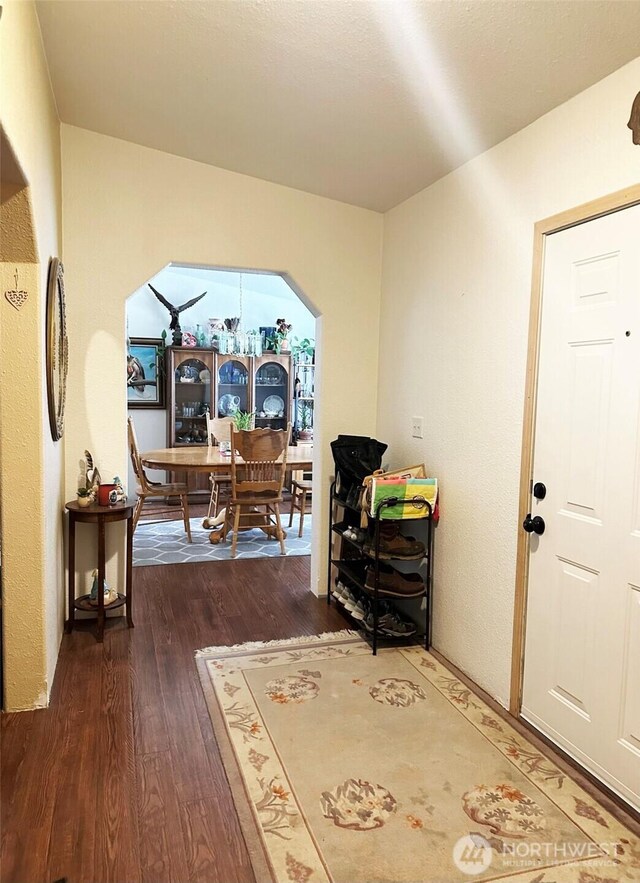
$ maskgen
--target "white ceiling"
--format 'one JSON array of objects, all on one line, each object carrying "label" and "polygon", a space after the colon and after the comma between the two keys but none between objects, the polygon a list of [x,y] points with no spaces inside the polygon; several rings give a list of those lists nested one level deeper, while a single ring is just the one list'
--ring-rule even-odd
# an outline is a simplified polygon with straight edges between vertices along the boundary
[{"label": "white ceiling", "polygon": [[408,0],[160,0],[39,0],[37,6],[60,117],[64,122],[210,164],[376,210],[385,211],[637,56],[640,50],[640,1],[589,0],[463,0],[415,3]]}]

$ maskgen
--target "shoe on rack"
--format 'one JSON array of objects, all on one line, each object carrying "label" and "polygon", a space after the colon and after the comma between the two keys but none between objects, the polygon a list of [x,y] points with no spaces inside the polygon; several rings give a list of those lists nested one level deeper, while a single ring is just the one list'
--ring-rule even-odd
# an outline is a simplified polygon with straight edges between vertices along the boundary
[{"label": "shoe on rack", "polygon": [[342,602],[343,597],[344,597],[348,590],[346,586],[342,582],[338,580],[336,586],[335,596],[338,600]]},{"label": "shoe on rack", "polygon": [[344,605],[346,610],[351,613],[355,609],[357,602],[355,595],[348,588],[340,600],[343,605]]},{"label": "shoe on rack", "polygon": [[354,608],[351,612],[354,619],[361,621],[365,619],[369,610],[369,605],[366,599],[359,599],[356,603]]},{"label": "shoe on rack", "polygon": [[369,633],[373,633],[374,627],[374,623],[373,612],[369,611],[366,615],[362,621],[362,624],[365,630]]},{"label": "shoe on rack", "polygon": [[390,612],[379,618],[378,626],[381,633],[393,637],[409,637],[416,633],[417,630],[414,624],[405,620],[396,612]]},{"label": "shoe on rack", "polygon": [[[414,597],[424,594],[425,587],[422,577],[417,573],[411,573],[407,574],[399,572],[389,565],[379,562],[379,583],[378,588],[379,594],[391,597]],[[365,587],[369,592],[375,592],[375,567],[371,564],[367,569]]]},{"label": "shoe on rack", "polygon": [[[393,522],[380,524],[379,557],[386,560],[394,558],[413,560],[424,558],[426,552],[424,544],[413,537],[404,536],[400,531],[400,525]],[[369,555],[375,555],[375,539],[372,537],[367,539],[364,550]]]},{"label": "shoe on rack", "polygon": [[[379,616],[377,633],[381,637],[409,637],[416,633],[417,629],[413,624],[405,621],[396,613],[388,612]],[[370,611],[362,622],[363,626],[367,632],[373,633],[374,627],[374,620],[373,611]]]}]

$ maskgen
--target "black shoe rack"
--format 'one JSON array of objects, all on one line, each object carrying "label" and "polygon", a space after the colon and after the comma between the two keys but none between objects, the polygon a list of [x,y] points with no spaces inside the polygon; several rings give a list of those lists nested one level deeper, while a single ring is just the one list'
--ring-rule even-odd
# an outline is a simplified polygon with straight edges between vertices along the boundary
[{"label": "black shoe rack", "polygon": [[[373,629],[371,633],[337,601],[336,606],[347,619],[352,627],[362,630],[363,636],[371,643],[373,655],[377,653],[379,643],[416,643],[416,636],[398,637],[383,635],[379,632],[380,606],[381,601],[394,602],[394,598],[385,594],[380,581],[380,557],[381,525],[391,521],[381,517],[385,508],[401,505],[415,505],[414,500],[386,499],[379,503],[374,517],[367,515],[368,552],[364,549],[365,544],[343,535],[350,528],[359,528],[362,510],[352,503],[351,496],[344,499],[336,493],[336,483],[334,479],[330,491],[329,524],[328,581],[327,604],[331,604],[334,581],[334,568],[337,572],[336,583],[339,579],[359,598],[364,596],[371,604],[373,615]],[[423,591],[399,600],[421,601],[425,597],[425,623],[424,646],[428,650],[431,642],[434,527],[432,506],[424,500],[428,515],[419,518],[403,519],[396,523],[403,525],[418,521],[426,525],[425,556],[421,559],[385,558],[383,563],[393,565],[393,560],[402,561],[412,560],[418,566],[424,564],[426,571]],[[365,585],[367,568],[373,564],[375,578],[373,590]]]}]

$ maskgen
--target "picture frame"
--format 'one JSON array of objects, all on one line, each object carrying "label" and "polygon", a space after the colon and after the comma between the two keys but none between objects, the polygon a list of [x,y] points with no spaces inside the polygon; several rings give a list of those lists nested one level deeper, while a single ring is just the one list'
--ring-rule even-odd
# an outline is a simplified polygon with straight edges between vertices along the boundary
[{"label": "picture frame", "polygon": [[133,337],[128,340],[127,359],[127,408],[165,409],[166,397],[166,353],[164,341],[160,338],[151,338]]}]

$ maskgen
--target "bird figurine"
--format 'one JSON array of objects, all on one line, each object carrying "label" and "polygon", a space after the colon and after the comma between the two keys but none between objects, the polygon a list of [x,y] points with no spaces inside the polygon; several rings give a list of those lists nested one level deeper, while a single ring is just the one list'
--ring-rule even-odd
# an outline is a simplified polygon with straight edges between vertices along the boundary
[{"label": "bird figurine", "polygon": [[173,305],[158,291],[149,283],[147,284],[156,297],[169,311],[171,318],[170,326],[169,327],[172,332],[172,341],[174,346],[182,346],[182,332],[179,320],[179,314],[194,305],[205,296],[206,292],[198,296],[179,306]]},{"label": "bird figurine", "polygon": [[94,501],[97,498],[98,488],[101,482],[101,476],[97,466],[94,465],[93,457],[89,451],[85,449],[85,486],[90,493],[90,495]]}]

